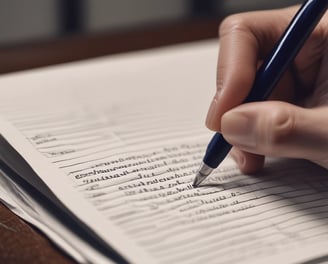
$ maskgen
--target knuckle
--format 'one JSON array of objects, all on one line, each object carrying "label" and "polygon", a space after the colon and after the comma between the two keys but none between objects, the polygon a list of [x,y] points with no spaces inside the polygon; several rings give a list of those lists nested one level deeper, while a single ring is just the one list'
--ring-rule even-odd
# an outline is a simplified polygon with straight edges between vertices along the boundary
[{"label": "knuckle", "polygon": [[225,18],[221,23],[219,27],[219,36],[221,37],[229,33],[234,32],[244,31],[247,27],[249,23],[248,17],[244,14],[234,14]]},{"label": "knuckle", "polygon": [[267,137],[267,146],[280,146],[284,144],[292,138],[293,136],[294,129],[295,125],[295,121],[291,112],[286,109],[280,108],[281,109],[278,108],[271,112],[267,122],[271,123],[267,126],[268,130],[266,134],[270,136]]}]

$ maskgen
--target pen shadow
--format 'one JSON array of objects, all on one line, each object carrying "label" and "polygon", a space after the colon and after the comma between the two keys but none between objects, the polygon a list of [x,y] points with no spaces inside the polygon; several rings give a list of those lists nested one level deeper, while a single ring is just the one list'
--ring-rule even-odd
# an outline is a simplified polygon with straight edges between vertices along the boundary
[{"label": "pen shadow", "polygon": [[321,227],[322,234],[328,235],[328,170],[318,166],[310,162],[304,160],[290,159],[270,159],[266,164],[262,171],[253,175],[243,175],[239,173],[239,177],[232,177],[232,180],[218,181],[210,181],[209,184],[203,183],[203,187],[219,188],[225,190],[232,190],[236,187],[242,193],[250,193],[254,194],[255,199],[281,200],[282,207],[289,208],[289,211],[296,212],[300,215],[304,216],[304,225],[306,221],[322,226]]}]

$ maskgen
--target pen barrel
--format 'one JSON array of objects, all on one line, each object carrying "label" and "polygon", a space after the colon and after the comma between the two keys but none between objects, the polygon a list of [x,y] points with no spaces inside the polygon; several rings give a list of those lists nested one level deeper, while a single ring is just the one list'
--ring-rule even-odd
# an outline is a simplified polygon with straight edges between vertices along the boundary
[{"label": "pen barrel", "polygon": [[216,133],[213,137],[208,146],[205,155],[203,159],[203,162],[208,166],[212,168],[217,168],[217,167],[227,155],[231,149],[232,148],[231,144],[228,143],[220,133]]},{"label": "pen barrel", "polygon": [[301,48],[304,44],[306,40],[312,32],[327,9],[328,5],[328,0],[309,0],[304,3],[295,16],[271,53],[268,57],[268,59],[264,61],[257,73],[251,90],[244,102],[262,101],[267,99],[285,71],[290,64],[295,58]]}]

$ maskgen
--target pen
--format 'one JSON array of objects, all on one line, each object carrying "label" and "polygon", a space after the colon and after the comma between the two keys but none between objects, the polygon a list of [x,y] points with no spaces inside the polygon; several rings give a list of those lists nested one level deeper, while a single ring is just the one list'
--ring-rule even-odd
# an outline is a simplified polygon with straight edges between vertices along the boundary
[{"label": "pen", "polygon": [[[290,23],[275,47],[256,73],[256,76],[251,90],[244,102],[245,103],[266,100],[292,60],[294,59],[308,37],[316,26],[328,7],[328,0],[307,0],[302,5]],[[219,132],[215,134],[208,145],[203,161],[197,173],[192,186],[196,187],[207,178],[214,169],[218,167],[223,160],[227,155],[232,147]]]}]

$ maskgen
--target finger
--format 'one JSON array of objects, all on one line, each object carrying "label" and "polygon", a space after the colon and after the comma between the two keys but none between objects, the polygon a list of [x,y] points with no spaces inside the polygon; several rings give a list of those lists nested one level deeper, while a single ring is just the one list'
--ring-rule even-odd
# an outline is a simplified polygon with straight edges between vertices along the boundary
[{"label": "finger", "polygon": [[222,132],[227,141],[233,145],[244,151],[269,156],[277,156],[308,159],[313,161],[324,167],[328,168],[328,157],[327,153],[328,147],[328,106],[324,107],[309,109],[298,107],[287,103],[270,101],[272,102],[249,103],[239,106],[223,115],[222,120]]},{"label": "finger", "polygon": [[224,112],[242,103],[249,92],[253,83],[259,62],[272,48],[275,43],[288,23],[292,12],[288,9],[288,15],[283,15],[277,24],[277,17],[281,16],[280,12],[276,11],[267,11],[247,13],[230,16],[221,24],[219,32],[220,44],[220,49],[217,70],[217,90],[210,107],[206,121],[206,125],[213,130],[220,131],[220,120]]},{"label": "finger", "polygon": [[299,54],[295,59],[295,72],[297,73],[297,77],[303,85],[304,88],[302,92],[306,95],[307,93],[312,92],[313,84],[316,80],[318,76],[318,72],[322,65],[322,58],[326,53],[327,42],[328,34],[328,16],[324,16],[320,22],[314,30],[309,39],[306,41]]},{"label": "finger", "polygon": [[246,174],[252,174],[257,172],[263,168],[264,162],[264,156],[246,152],[239,149],[235,147],[233,147],[230,153],[230,155],[235,161],[238,165],[240,171]]}]

